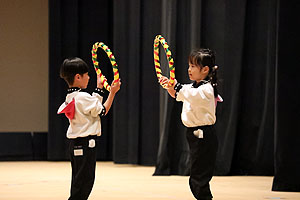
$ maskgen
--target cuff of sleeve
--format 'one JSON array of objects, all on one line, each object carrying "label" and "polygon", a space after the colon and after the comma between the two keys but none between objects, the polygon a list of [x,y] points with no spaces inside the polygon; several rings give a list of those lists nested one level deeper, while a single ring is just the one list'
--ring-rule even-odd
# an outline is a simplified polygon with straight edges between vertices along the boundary
[{"label": "cuff of sleeve", "polygon": [[175,86],[174,87],[175,92],[176,90],[175,97],[176,99],[177,97],[177,95],[181,88],[182,88],[182,84],[178,83],[177,82]]},{"label": "cuff of sleeve", "polygon": [[103,105],[103,108],[99,115],[101,116],[99,117],[101,117],[105,116],[106,110],[106,109]]},{"label": "cuff of sleeve", "polygon": [[99,94],[100,96],[104,96],[104,89],[102,88],[103,89],[99,88],[95,88],[95,91],[94,92]]}]

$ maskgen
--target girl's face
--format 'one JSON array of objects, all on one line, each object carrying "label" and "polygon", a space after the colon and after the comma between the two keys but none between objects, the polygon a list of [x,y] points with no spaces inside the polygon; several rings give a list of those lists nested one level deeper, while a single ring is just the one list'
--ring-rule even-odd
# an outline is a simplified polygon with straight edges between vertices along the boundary
[{"label": "girl's face", "polygon": [[85,74],[78,76],[80,77],[79,80],[79,86],[82,90],[83,89],[87,88],[87,86],[89,82],[90,77],[89,76],[87,71],[86,73],[83,73]]},{"label": "girl's face", "polygon": [[209,70],[208,66],[202,67],[201,66],[190,63],[189,64],[188,73],[190,80],[194,81],[199,82],[204,79],[205,79],[207,75]]}]

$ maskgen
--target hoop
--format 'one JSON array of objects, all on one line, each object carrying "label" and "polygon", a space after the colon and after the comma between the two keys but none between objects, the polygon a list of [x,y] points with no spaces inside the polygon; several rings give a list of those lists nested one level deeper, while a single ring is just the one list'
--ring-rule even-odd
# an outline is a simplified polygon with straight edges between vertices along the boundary
[{"label": "hoop", "polygon": [[114,81],[118,81],[119,79],[118,64],[117,66],[116,60],[110,49],[104,43],[100,42],[101,43],[97,42],[93,45],[92,49],[91,54],[92,52],[92,59],[95,70],[98,76],[99,74],[100,76],[101,82],[102,82],[105,89],[110,92],[111,87],[108,83],[101,71],[99,66],[99,62],[97,60],[97,50],[99,47],[106,52],[106,53],[109,58],[113,69],[114,77]]},{"label": "hoop", "polygon": [[163,36],[159,35],[157,35],[154,40],[154,62],[156,74],[158,79],[161,77],[162,77],[162,72],[160,67],[159,56],[159,44],[161,43],[165,51],[167,59],[168,59],[170,74],[170,80],[168,84],[162,84],[161,82],[161,86],[165,89],[168,85],[171,86],[174,84],[175,80],[175,70],[173,58],[171,56],[171,52],[167,43]]}]

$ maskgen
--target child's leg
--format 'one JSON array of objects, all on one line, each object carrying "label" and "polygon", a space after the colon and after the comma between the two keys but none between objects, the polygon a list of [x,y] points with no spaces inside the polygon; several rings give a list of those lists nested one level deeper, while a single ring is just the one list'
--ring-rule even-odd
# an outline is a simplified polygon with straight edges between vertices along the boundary
[{"label": "child's leg", "polygon": [[203,130],[203,138],[197,138],[193,133],[196,129],[188,128],[187,133],[187,138],[190,148],[191,167],[190,174],[189,185],[190,183],[190,188],[195,198],[199,200],[202,199],[212,199],[212,196],[209,183],[213,175],[215,165],[217,149],[218,147],[218,143],[217,138],[215,134],[215,130],[213,126],[198,127]]},{"label": "child's leg", "polygon": [[[71,194],[68,200],[81,200],[88,199],[94,183],[95,178],[96,156],[96,136],[88,136],[90,137],[80,138],[70,140],[70,149],[71,159],[72,171]],[[92,142],[89,140],[94,140]]]}]

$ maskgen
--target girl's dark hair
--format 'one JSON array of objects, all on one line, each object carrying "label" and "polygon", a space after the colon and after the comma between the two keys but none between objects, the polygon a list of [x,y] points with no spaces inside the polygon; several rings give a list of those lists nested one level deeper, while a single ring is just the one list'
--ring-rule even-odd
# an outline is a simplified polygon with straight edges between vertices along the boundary
[{"label": "girl's dark hair", "polygon": [[209,49],[199,48],[201,49],[196,49],[191,52],[188,58],[189,63],[199,66],[200,66],[200,68],[207,66],[209,67],[209,72],[205,80],[210,81],[214,89],[214,96],[216,97],[218,96],[217,83],[217,71],[218,67],[215,64],[215,52]]},{"label": "girl's dark hair", "polygon": [[81,59],[76,57],[74,58],[68,58],[64,60],[61,66],[60,71],[60,77],[64,79],[69,85],[72,85],[74,82],[74,78],[76,74],[78,74],[82,75],[88,72],[88,65]]}]

